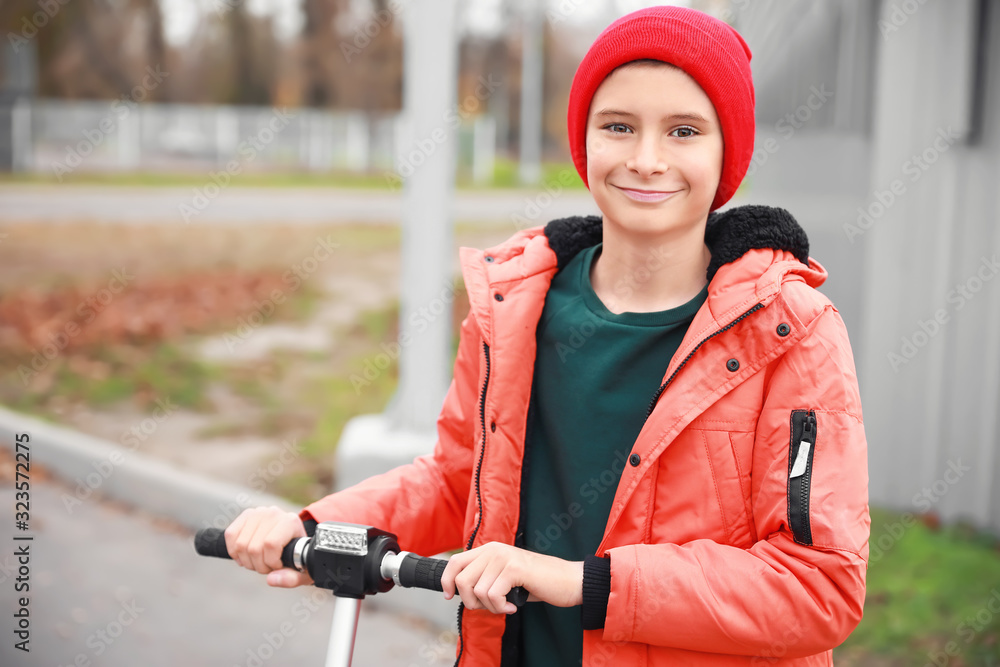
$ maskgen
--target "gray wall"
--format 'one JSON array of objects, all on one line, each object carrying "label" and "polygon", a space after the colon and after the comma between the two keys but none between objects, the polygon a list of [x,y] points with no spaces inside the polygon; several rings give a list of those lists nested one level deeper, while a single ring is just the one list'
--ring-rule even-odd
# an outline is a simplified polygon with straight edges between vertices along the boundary
[{"label": "gray wall", "polygon": [[858,370],[868,442],[871,503],[911,512],[936,512],[946,520],[966,520],[1000,532],[1000,280],[991,260],[1000,258],[1000,5],[992,0],[937,2],[853,0],[840,1],[734,2],[733,22],[751,45],[758,106],[757,156],[739,203],[756,202],[789,208],[810,235],[811,254],[831,272],[821,290],[831,298],[847,324]]}]

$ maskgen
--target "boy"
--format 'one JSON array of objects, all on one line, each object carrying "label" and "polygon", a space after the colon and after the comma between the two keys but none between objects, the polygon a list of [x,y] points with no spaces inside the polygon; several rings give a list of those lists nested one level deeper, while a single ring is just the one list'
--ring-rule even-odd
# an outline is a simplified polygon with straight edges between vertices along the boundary
[{"label": "boy", "polygon": [[[457,665],[832,665],[832,649],[847,637],[862,617],[868,554],[867,454],[857,379],[846,329],[833,303],[816,290],[828,274],[810,255],[803,229],[784,210],[750,205],[712,214],[732,196],[746,172],[753,149],[754,101],[748,46],[731,27],[702,13],[677,7],[652,7],[619,18],[598,37],[578,69],[570,94],[568,124],[573,161],[604,215],[563,219],[520,232],[492,250],[460,250],[471,310],[463,325],[454,376],[439,419],[435,453],[311,504],[298,515],[248,509],[226,532],[228,549],[239,564],[267,575],[271,586],[308,584],[307,576],[280,567],[280,547],[318,521],[339,520],[375,525],[397,533],[402,548],[427,555],[465,546],[451,558],[441,580],[446,596],[461,595]],[[532,593],[517,613],[504,595],[519,584]]]}]

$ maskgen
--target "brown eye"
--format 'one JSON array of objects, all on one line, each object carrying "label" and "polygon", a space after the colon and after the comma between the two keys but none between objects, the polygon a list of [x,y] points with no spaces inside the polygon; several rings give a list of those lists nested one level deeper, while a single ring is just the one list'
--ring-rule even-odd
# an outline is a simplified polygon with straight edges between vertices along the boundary
[{"label": "brown eye", "polygon": [[[604,126],[602,129],[607,129],[616,127],[629,129],[628,126],[622,123],[612,123]],[[619,134],[623,132],[612,131],[612,133]]]},{"label": "brown eye", "polygon": [[688,126],[678,128],[673,132],[690,132],[690,134],[683,136],[678,138],[689,138],[694,136],[699,133],[693,128]]}]

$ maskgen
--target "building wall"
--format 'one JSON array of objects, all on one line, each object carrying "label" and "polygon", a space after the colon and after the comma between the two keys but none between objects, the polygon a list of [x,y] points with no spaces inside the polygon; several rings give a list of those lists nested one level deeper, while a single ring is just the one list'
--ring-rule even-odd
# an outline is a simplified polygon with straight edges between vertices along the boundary
[{"label": "building wall", "polygon": [[[746,192],[737,203],[757,202],[789,208],[810,235],[811,254],[831,272],[822,290],[832,299],[847,324],[858,370],[868,442],[871,503],[912,512],[936,512],[947,520],[965,519],[1000,532],[1000,277],[992,259],[1000,257],[1000,4],[992,0],[956,0],[948,3],[911,0],[846,0],[842,2],[757,0],[751,3],[733,2],[733,22],[751,45],[758,107],[757,152]],[[821,105],[809,93],[825,84],[832,95]],[[798,110],[800,121],[792,128],[784,118]]]},{"label": "building wall", "polygon": [[[864,234],[866,283],[862,333],[866,350],[859,369],[869,446],[872,502],[911,510],[936,512],[946,519],[964,518],[1000,530],[998,417],[1000,399],[1000,266],[989,268],[1000,255],[1000,102],[1000,7],[990,0],[958,0],[946,3],[927,3],[907,14],[903,2],[884,2],[880,18],[898,29],[887,31],[880,44],[874,117],[872,186],[888,204],[877,207],[878,195],[871,198],[872,222]],[[901,194],[890,195],[894,183]]]}]

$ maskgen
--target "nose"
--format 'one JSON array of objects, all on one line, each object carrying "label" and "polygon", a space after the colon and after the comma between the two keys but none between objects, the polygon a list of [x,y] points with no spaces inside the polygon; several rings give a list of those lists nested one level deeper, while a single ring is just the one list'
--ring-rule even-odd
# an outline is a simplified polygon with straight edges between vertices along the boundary
[{"label": "nose", "polygon": [[644,177],[666,171],[668,167],[664,153],[658,142],[658,136],[648,133],[644,136],[640,136],[635,143],[631,154],[626,162],[626,168]]}]

